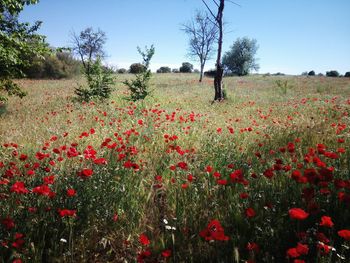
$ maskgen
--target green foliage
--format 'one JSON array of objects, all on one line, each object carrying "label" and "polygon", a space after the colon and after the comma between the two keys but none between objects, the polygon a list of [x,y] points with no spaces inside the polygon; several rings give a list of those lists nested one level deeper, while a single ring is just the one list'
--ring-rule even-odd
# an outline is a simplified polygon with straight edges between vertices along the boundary
[{"label": "green foliage", "polygon": [[140,63],[135,63],[131,64],[129,69],[129,73],[134,74],[139,74],[146,71],[146,69],[144,65]]},{"label": "green foliage", "polygon": [[[31,66],[33,57],[39,59],[43,58],[43,55],[49,53],[49,49],[47,43],[45,43],[45,37],[35,33],[40,28],[41,22],[37,22],[32,26],[27,23],[20,23],[18,20],[18,15],[25,5],[30,4],[34,4],[38,1],[28,1],[6,0],[1,2],[0,11],[0,90],[7,92],[9,96],[13,95],[22,97],[26,94],[21,91],[19,86],[15,83],[11,83],[11,78],[24,77],[24,70]],[[6,100],[5,94],[0,97],[2,101]]]},{"label": "green foliage", "polygon": [[8,12],[12,15],[17,14],[21,11],[22,11],[25,5],[35,4],[39,2],[39,0],[3,0],[1,1],[0,10],[0,19],[1,19],[4,12]]},{"label": "green foliage", "polygon": [[242,76],[249,74],[252,69],[256,71],[259,69],[259,65],[255,56],[258,49],[257,41],[254,39],[250,39],[246,37],[242,38],[238,38],[231,47],[229,51],[224,54],[223,59],[223,64],[227,71],[235,75]]},{"label": "green foliage", "polygon": [[191,73],[193,70],[193,66],[192,64],[188,62],[184,62],[183,64],[182,62],[182,66],[179,69],[180,72],[183,73]]},{"label": "green foliage", "polygon": [[81,64],[78,60],[74,59],[70,52],[58,51],[54,54],[46,55],[44,60],[34,58],[32,64],[29,68],[24,71],[25,75],[30,78],[40,79],[44,78],[53,79],[70,78],[79,75],[81,72]]},{"label": "green foliage", "polygon": [[346,72],[344,76],[345,77],[350,77],[350,72]]},{"label": "green foliage", "polygon": [[119,69],[118,68],[117,73],[122,74],[124,74],[128,71],[124,68],[120,68],[122,69]]},{"label": "green foliage", "polygon": [[339,72],[335,70],[330,70],[332,71],[327,71],[326,74],[327,77],[339,77]]},{"label": "green foliage", "polygon": [[22,90],[21,89],[18,85],[9,79],[0,79],[0,102],[5,102],[7,101],[7,97],[3,95],[1,95],[1,93],[5,93],[10,96],[17,96],[21,98],[22,98],[28,94]]},{"label": "green foliage", "polygon": [[75,89],[75,93],[79,101],[89,101],[92,99],[98,99],[103,100],[109,98],[112,91],[111,85],[114,83],[113,71],[111,69],[104,67],[101,62],[101,59],[97,59],[90,67],[90,70],[85,72],[84,74],[87,80],[88,87],[81,86]]},{"label": "green foliage", "polygon": [[315,74],[316,76],[315,71],[311,70],[313,71],[308,72],[308,76],[315,76]]},{"label": "green foliage", "polygon": [[157,70],[157,73],[171,73],[171,68],[169,67],[165,67],[167,66],[163,67],[165,66],[161,67]]},{"label": "green foliage", "polygon": [[216,69],[210,69],[212,70],[205,71],[204,74],[206,77],[214,78],[216,74]]},{"label": "green foliage", "polygon": [[143,60],[142,65],[143,66],[145,70],[137,74],[136,73],[136,78],[132,80],[126,80],[123,82],[128,88],[130,92],[130,96],[128,99],[133,101],[142,100],[146,98],[149,94],[150,93],[149,88],[149,82],[151,78],[152,74],[150,68],[149,70],[149,65],[152,58],[155,52],[155,49],[153,45],[149,48],[145,47],[145,51],[142,51],[138,46],[137,49]]}]

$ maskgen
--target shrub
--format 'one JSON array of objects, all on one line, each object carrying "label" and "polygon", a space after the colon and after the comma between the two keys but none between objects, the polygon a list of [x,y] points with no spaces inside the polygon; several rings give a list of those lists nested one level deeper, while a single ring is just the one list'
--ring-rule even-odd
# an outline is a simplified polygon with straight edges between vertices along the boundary
[{"label": "shrub", "polygon": [[309,74],[307,73],[309,72],[305,71],[301,73],[301,76],[307,76]]},{"label": "shrub", "polygon": [[350,77],[350,72],[346,72],[344,76],[345,77]]},{"label": "shrub", "polygon": [[32,64],[29,68],[24,71],[25,75],[30,78],[39,79],[43,78],[46,79],[53,79],[70,78],[80,74],[81,73],[80,66],[81,68],[81,63],[73,58],[71,54],[67,52],[58,52],[55,54],[45,56],[44,60],[39,60],[38,58],[34,58]]},{"label": "shrub", "polygon": [[315,74],[316,76],[315,71],[311,70],[313,71],[308,72],[308,76],[315,76]]},{"label": "shrub", "polygon": [[132,63],[134,64],[130,65],[129,73],[135,74],[139,74],[145,72],[146,70],[145,66],[143,64],[139,63]]},{"label": "shrub", "polygon": [[79,97],[76,98],[80,101],[89,101],[95,98],[103,100],[109,98],[112,91],[111,85],[114,83],[113,72],[112,70],[106,67],[103,67],[100,59],[97,59],[92,65],[88,73],[86,72],[84,73],[87,80],[88,86],[87,88],[81,86],[75,90],[75,94]]},{"label": "shrub", "polygon": [[184,62],[183,64],[182,62],[182,65],[179,70],[182,73],[191,73],[193,70],[193,66],[192,64],[188,62]]},{"label": "shrub", "polygon": [[157,71],[157,73],[171,73],[171,71],[170,67],[165,67],[167,66],[163,67],[160,67]]},{"label": "shrub", "polygon": [[179,73],[179,69],[177,68],[173,68],[172,71],[172,73]]},{"label": "shrub", "polygon": [[210,69],[212,70],[205,71],[204,74],[207,78],[208,77],[214,78],[216,74],[216,69]]},{"label": "shrub", "polygon": [[319,72],[318,76],[324,76],[324,74],[320,73]]},{"label": "shrub", "polygon": [[117,73],[122,74],[124,74],[128,71],[126,69],[122,68],[120,69],[119,70],[118,68]]},{"label": "shrub", "polygon": [[153,56],[155,52],[155,50],[153,44],[149,50],[146,46],[144,52],[138,47],[138,51],[140,55],[141,55],[143,59],[143,63],[142,64],[138,63],[142,66],[143,70],[140,72],[136,74],[136,79],[132,80],[126,80],[123,82],[128,88],[130,92],[131,93],[129,98],[126,98],[133,101],[142,100],[148,96],[149,92],[149,83],[152,73],[151,75],[151,71],[149,68],[150,61]]},{"label": "shrub", "polygon": [[339,77],[339,72],[335,70],[330,70],[332,71],[327,71],[326,74],[327,77]]}]

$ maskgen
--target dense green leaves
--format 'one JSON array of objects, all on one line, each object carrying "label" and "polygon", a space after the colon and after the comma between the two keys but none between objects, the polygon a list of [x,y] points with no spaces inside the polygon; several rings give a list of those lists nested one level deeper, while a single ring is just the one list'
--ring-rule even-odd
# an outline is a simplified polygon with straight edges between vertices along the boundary
[{"label": "dense green leaves", "polygon": [[256,39],[250,39],[245,37],[243,38],[238,38],[231,47],[229,51],[224,54],[223,60],[223,64],[226,69],[231,73],[235,75],[242,76],[247,75],[252,70],[258,70],[259,66],[255,57],[258,47]]},{"label": "dense green leaves", "polygon": [[[20,77],[24,76],[23,71],[29,67],[32,63],[32,59],[35,58],[41,59],[43,55],[49,52],[48,46],[45,42],[45,37],[35,33],[40,28],[41,22],[37,22],[32,26],[28,23],[20,23],[18,20],[18,13],[22,10],[25,5],[37,3],[39,1],[32,0],[28,1],[10,0],[3,0],[0,6],[0,92],[11,96],[12,95],[23,97],[26,94],[20,90],[19,86],[11,82],[12,78]],[[0,95],[0,100],[5,101],[6,99],[5,95]]]}]

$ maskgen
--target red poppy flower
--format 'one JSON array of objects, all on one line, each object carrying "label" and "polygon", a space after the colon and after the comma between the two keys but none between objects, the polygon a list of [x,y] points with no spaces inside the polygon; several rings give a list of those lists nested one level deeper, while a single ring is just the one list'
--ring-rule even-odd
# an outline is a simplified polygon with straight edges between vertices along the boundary
[{"label": "red poppy flower", "polygon": [[76,191],[74,189],[70,188],[71,189],[67,189],[66,194],[68,197],[72,197],[76,195]]},{"label": "red poppy flower", "polygon": [[338,235],[344,239],[348,241],[350,240],[350,230],[347,230],[346,229],[338,231]]},{"label": "red poppy flower", "polygon": [[171,256],[171,251],[172,250],[169,249],[165,250],[161,253],[163,257],[167,258]]},{"label": "red poppy flower", "polygon": [[327,216],[322,216],[321,219],[320,226],[328,227],[332,228],[330,227],[333,227],[334,223],[332,221],[331,217]]},{"label": "red poppy flower", "polygon": [[12,192],[19,194],[25,194],[29,192],[28,188],[27,190],[24,183],[25,182],[15,182],[12,186],[10,190]]},{"label": "red poppy flower", "polygon": [[144,246],[148,246],[150,244],[150,240],[149,239],[145,234],[141,234],[139,237],[139,242]]},{"label": "red poppy flower", "polygon": [[293,208],[289,210],[289,215],[291,219],[302,220],[304,220],[310,215],[302,209],[298,208]]},{"label": "red poppy flower", "polygon": [[63,209],[59,209],[57,210],[58,212],[60,217],[75,217],[76,215],[76,210]]},{"label": "red poppy flower", "polygon": [[287,256],[291,258],[296,258],[300,256],[300,255],[297,250],[296,248],[291,248],[287,250]]},{"label": "red poppy flower", "polygon": [[245,211],[245,213],[246,217],[251,218],[256,216],[256,213],[254,209],[252,208],[247,208]]},{"label": "red poppy flower", "polygon": [[221,225],[219,221],[214,219],[208,224],[207,228],[201,231],[199,235],[204,238],[208,241],[213,240],[226,241],[230,238],[227,236],[225,236],[223,227]]},{"label": "red poppy flower", "polygon": [[301,255],[307,255],[309,251],[309,249],[308,245],[300,243],[298,243],[296,248],[297,252]]}]

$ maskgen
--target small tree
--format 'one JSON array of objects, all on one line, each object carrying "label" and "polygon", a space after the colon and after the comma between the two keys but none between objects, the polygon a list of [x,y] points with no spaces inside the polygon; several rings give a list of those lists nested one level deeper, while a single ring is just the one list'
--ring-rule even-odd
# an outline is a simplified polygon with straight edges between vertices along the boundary
[{"label": "small tree", "polygon": [[327,77],[339,77],[339,72],[335,70],[330,70],[332,71],[327,71],[326,74]]},{"label": "small tree", "polygon": [[311,70],[313,71],[308,72],[308,76],[315,76],[315,74],[316,76],[315,71]]},{"label": "small tree", "polygon": [[258,47],[256,39],[250,39],[245,37],[243,38],[238,38],[231,47],[229,51],[224,54],[223,61],[223,65],[232,73],[239,76],[243,76],[248,74],[252,70],[258,70],[259,66],[255,57]]},{"label": "small tree", "polygon": [[72,34],[72,40],[73,48],[72,48],[76,55],[78,55],[83,65],[84,69],[84,73],[88,75],[90,72],[91,66],[97,59],[101,59],[105,57],[105,52],[103,47],[106,42],[106,33],[99,29],[95,32],[90,26],[84,30],[78,35],[74,32]]},{"label": "small tree", "polygon": [[350,72],[346,72],[344,76],[345,77],[350,77]]},{"label": "small tree", "polygon": [[114,71],[103,66],[101,61],[105,54],[103,47],[106,41],[106,36],[104,32],[99,29],[95,31],[90,27],[82,31],[78,37],[74,32],[72,36],[73,44],[73,49],[80,58],[83,66],[85,76],[88,84],[88,88],[81,86],[77,87],[74,93],[78,96],[78,100],[88,101],[94,98],[101,99],[109,98],[112,91],[111,86],[114,80],[112,75]]},{"label": "small tree", "polygon": [[131,64],[129,69],[129,73],[134,74],[138,74],[144,72],[146,70],[145,66],[141,63],[135,63]]},{"label": "small tree", "polygon": [[183,73],[191,73],[193,70],[193,66],[192,64],[188,62],[184,62],[183,64],[182,62],[182,66],[179,69],[180,72]]},{"label": "small tree", "polygon": [[157,71],[157,73],[171,73],[171,68],[170,67],[162,66],[164,67],[160,67]]},{"label": "small tree", "polygon": [[130,96],[128,99],[133,101],[142,100],[146,98],[149,94],[150,93],[149,88],[149,82],[151,78],[152,74],[150,69],[149,68],[150,62],[155,52],[155,49],[153,45],[149,48],[145,47],[145,51],[143,51],[138,47],[137,46],[138,53],[142,56],[143,60],[142,64],[145,70],[137,74],[136,75],[136,79],[132,80],[126,80],[123,82],[128,88],[130,92]]},{"label": "small tree", "polygon": [[128,71],[124,68],[121,68],[117,70],[117,73],[120,74],[124,74]]},{"label": "small tree", "polygon": [[90,65],[89,72],[85,71],[84,74],[86,78],[88,84],[88,88],[81,86],[75,89],[75,94],[77,95],[77,99],[81,101],[89,101],[96,98],[102,100],[109,98],[112,91],[111,85],[114,83],[113,70],[109,68],[103,66],[100,58],[99,58]]},{"label": "small tree", "polygon": [[212,54],[213,56],[214,49],[213,45],[217,37],[218,29],[216,25],[212,23],[207,14],[199,11],[196,12],[195,19],[188,23],[183,26],[183,30],[189,37],[189,48],[188,55],[193,58],[198,59],[200,63],[200,75],[199,82],[201,82],[203,78],[203,74],[205,65],[207,60],[211,59]]}]

